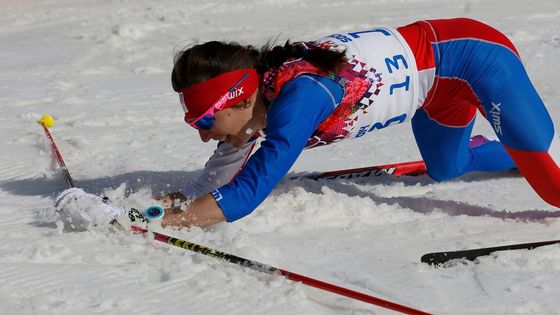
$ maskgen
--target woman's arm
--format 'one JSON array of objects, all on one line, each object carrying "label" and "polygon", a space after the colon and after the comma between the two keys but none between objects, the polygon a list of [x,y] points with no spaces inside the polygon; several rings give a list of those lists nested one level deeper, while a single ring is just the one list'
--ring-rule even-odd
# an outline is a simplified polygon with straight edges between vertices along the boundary
[{"label": "woman's arm", "polygon": [[[162,220],[162,226],[168,226],[189,227],[193,225],[203,227],[225,221],[224,215],[213,197],[208,193],[219,187],[230,182],[235,175],[240,171],[250,155],[255,145],[256,138],[252,138],[241,149],[237,149],[227,143],[220,143],[206,164],[200,176],[190,182],[178,191],[157,198],[162,202],[165,209],[165,214]],[[188,205],[188,211],[186,211],[186,204],[194,199],[196,199]]]},{"label": "woman's arm", "polygon": [[[225,221],[226,219],[214,198],[211,194],[207,194],[196,199],[195,201],[188,205],[188,209],[184,211],[179,208],[173,207],[165,209],[165,214],[162,220],[162,226],[164,227],[168,226],[185,227],[197,226],[204,227]],[[172,203],[168,196],[164,201],[171,202]]]},{"label": "woman's arm", "polygon": [[177,192],[170,195],[179,194],[191,199],[197,198],[214,190],[230,182],[234,177],[243,167],[250,155],[255,145],[257,137],[252,137],[242,148],[238,149],[227,143],[223,142],[219,143],[213,154],[206,163],[202,172],[198,177],[190,181]]},{"label": "woman's arm", "polygon": [[229,183],[197,199],[187,207],[185,211],[167,210],[162,222],[164,226],[170,225],[183,227],[196,226],[203,227],[224,221],[234,221],[252,212],[266,197],[278,182],[289,170],[303,149],[310,136],[318,124],[328,117],[342,97],[342,88],[337,85],[333,87],[338,89],[334,96],[326,88],[316,81],[301,77],[287,84],[283,89],[281,94],[271,106],[268,115],[266,140],[257,151],[249,160],[241,172]]},{"label": "woman's arm", "polygon": [[[220,143],[206,164],[201,174],[178,191],[157,198],[162,202],[165,209],[165,214],[162,220],[162,226],[166,226],[189,227],[193,225],[203,227],[225,221],[222,211],[209,193],[219,187],[230,182],[235,175],[240,171],[252,152],[257,138],[250,139],[240,150],[227,143]],[[188,207],[190,211],[185,211],[189,202],[195,199]]]}]

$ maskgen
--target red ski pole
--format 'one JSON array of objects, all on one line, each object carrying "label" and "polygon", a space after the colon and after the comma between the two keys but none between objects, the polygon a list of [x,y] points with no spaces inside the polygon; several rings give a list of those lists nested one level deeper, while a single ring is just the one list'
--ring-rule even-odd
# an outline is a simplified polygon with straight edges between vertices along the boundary
[{"label": "red ski pole", "polygon": [[50,133],[49,129],[55,122],[53,117],[49,115],[43,115],[40,120],[37,121],[38,124],[42,126],[45,133],[51,145],[51,147],[57,159],[58,163],[62,170],[66,183],[69,188],[75,187],[75,184],[69,172],[63,159],[53,138]]},{"label": "red ski pole", "polygon": [[[289,280],[327,291],[388,309],[405,314],[418,315],[431,315],[431,314],[403,305],[369,295],[319,280],[285,270],[233,255],[170,236],[160,233],[151,231],[144,228],[132,225],[131,230],[137,233],[150,233],[154,235],[154,239],[161,242],[212,257],[220,259],[245,267],[273,275],[280,275]],[[51,116],[45,115],[37,122],[42,126],[50,142],[59,164],[63,171],[67,183],[69,187],[75,187],[74,182],[48,129],[54,124],[54,120]]]},{"label": "red ski pole", "polygon": [[416,161],[404,162],[366,167],[340,170],[317,173],[306,174],[298,176],[292,177],[292,179],[306,178],[313,179],[343,179],[374,176],[380,176],[384,174],[389,174],[395,176],[418,176],[426,173],[426,166],[423,160]]},{"label": "red ski pole", "polygon": [[155,240],[164,243],[184,249],[229,262],[267,274],[284,276],[286,279],[326,291],[361,301],[405,314],[420,315],[424,315],[431,314],[426,312],[393,302],[329,283],[275,267],[223,252],[160,233],[151,231],[137,226],[130,226],[133,231],[141,233],[149,233],[153,234]]}]

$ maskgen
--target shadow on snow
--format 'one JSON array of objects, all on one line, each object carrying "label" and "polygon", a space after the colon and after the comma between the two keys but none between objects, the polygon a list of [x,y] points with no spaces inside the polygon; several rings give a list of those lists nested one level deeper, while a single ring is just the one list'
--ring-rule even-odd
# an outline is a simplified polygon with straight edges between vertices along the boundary
[{"label": "shadow on snow", "polygon": [[[428,213],[439,211],[452,216],[466,215],[471,216],[489,216],[504,219],[513,219],[531,221],[560,217],[560,211],[549,211],[536,209],[512,212],[454,201],[433,199],[428,197],[414,196],[383,197],[371,192],[364,191],[358,186],[374,182],[378,184],[388,184],[400,182],[407,186],[414,187],[430,185],[437,183],[425,175],[414,177],[395,177],[388,175],[373,177],[339,180],[332,180],[322,179],[318,180],[302,179],[291,180],[286,179],[294,174],[288,174],[281,185],[292,186],[300,186],[312,193],[321,194],[321,189],[325,187],[352,197],[357,196],[371,199],[376,203],[397,204],[401,207],[410,209],[420,213]],[[83,188],[90,193],[101,194],[106,190],[119,188],[122,184],[126,184],[125,195],[147,187],[151,189],[155,197],[162,194],[176,191],[189,181],[195,178],[201,171],[139,171],[112,176],[90,179],[77,179],[77,186]],[[37,178],[6,181],[0,183],[0,188],[15,195],[30,196],[42,195],[47,196],[54,196],[66,188],[61,176],[57,175],[50,178]],[[504,173],[474,173],[468,174],[456,180],[463,182],[481,181],[504,177],[520,177],[518,172],[511,171]]]},{"label": "shadow on snow", "polygon": [[[323,187],[327,187],[332,190],[352,197],[356,196],[364,198],[369,198],[377,204],[396,204],[401,207],[410,209],[416,212],[425,214],[437,211],[453,216],[458,216],[462,215],[471,216],[488,216],[503,219],[512,219],[524,221],[536,221],[548,218],[555,218],[560,217],[560,211],[551,211],[534,209],[511,212],[506,209],[498,210],[496,208],[486,207],[450,200],[442,200],[419,196],[407,196],[385,197],[379,196],[372,192],[365,191],[359,186],[373,183],[386,185],[397,182],[404,183],[404,186],[413,189],[419,185],[424,186],[438,184],[426,175],[411,177],[404,176],[399,178],[388,175],[383,175],[372,179],[372,177],[343,180],[317,180],[317,181],[305,179],[300,180],[300,185],[310,192],[320,194]],[[486,173],[476,172],[465,175],[457,179],[450,181],[471,182],[477,182],[506,177],[517,178],[521,176],[519,172],[514,170],[502,173]]]}]

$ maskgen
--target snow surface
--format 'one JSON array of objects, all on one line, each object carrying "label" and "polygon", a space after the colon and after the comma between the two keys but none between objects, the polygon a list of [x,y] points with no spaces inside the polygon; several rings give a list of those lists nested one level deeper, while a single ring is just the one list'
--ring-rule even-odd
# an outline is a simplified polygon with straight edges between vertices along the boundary
[{"label": "snow surface", "polygon": [[[380,308],[359,302],[344,301],[298,284],[117,231],[65,231],[59,222],[51,222],[53,197],[65,187],[45,136],[35,121],[46,112],[58,120],[51,130],[78,185],[91,192],[110,196],[116,204],[143,207],[153,203],[153,197],[176,189],[200,170],[215,146],[203,143],[181,120],[181,110],[169,79],[174,53],[190,43],[211,40],[232,40],[259,45],[273,38],[301,40],[374,26],[399,26],[421,19],[465,16],[479,19],[501,29],[517,45],[532,79],[556,123],[560,125],[560,63],[560,3],[556,0],[439,1],[435,0],[302,1],[290,0],[185,1],[111,0],[79,1],[63,0],[1,0],[0,5],[0,128],[1,132],[0,173],[0,314],[393,314]],[[434,251],[471,248],[560,238],[560,212],[540,199],[517,173],[472,175],[439,184],[424,176],[409,179],[385,177],[338,181],[284,180],[251,216],[232,224],[219,224],[210,229],[164,230],[169,234],[231,253],[439,314],[560,314],[560,246],[550,246],[528,251],[503,252],[451,268],[435,268],[419,263],[420,255]],[[293,170],[327,170],[420,159],[408,124],[382,130],[369,137],[305,152]],[[476,133],[492,134],[488,124],[479,119]]]}]

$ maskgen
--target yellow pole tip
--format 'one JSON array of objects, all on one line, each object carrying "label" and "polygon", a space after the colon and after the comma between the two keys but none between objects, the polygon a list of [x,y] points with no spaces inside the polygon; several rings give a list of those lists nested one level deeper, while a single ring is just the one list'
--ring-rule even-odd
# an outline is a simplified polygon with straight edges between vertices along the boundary
[{"label": "yellow pole tip", "polygon": [[44,115],[36,122],[40,125],[43,125],[48,128],[52,127],[54,125],[55,121],[53,117],[49,115]]}]

